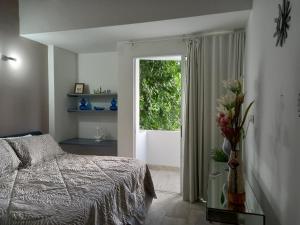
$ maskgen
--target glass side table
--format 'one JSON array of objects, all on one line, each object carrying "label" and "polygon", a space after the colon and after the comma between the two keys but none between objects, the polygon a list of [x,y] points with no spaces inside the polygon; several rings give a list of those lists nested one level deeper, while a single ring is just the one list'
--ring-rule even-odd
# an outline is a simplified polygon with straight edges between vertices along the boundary
[{"label": "glass side table", "polygon": [[256,199],[256,198],[248,182],[246,180],[245,183],[246,200],[244,206],[240,206],[238,207],[228,204],[227,199],[227,183],[228,167],[226,163],[221,163],[211,160],[210,165],[210,169],[208,185],[208,193],[206,207],[206,219],[211,222],[218,222],[230,224],[245,225],[265,225],[265,217],[264,213]]}]

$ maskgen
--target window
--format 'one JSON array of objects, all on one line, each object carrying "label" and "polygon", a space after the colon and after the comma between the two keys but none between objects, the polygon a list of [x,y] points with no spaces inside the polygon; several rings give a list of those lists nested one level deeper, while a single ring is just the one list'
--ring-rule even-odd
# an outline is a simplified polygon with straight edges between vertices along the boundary
[{"label": "window", "polygon": [[176,130],[180,129],[181,99],[181,68],[180,61],[172,60],[140,60],[140,128],[147,130]]}]

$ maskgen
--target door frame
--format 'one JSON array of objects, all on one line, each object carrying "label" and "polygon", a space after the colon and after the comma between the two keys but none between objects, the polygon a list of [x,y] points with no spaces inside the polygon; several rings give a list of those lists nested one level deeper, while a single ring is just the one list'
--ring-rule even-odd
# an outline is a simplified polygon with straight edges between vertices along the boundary
[{"label": "door frame", "polygon": [[179,57],[181,58],[180,62],[181,66],[181,126],[180,133],[181,131],[180,138],[180,193],[182,193],[183,181],[182,183],[183,167],[183,149],[184,145],[183,140],[183,132],[184,132],[183,128],[185,108],[185,90],[186,74],[185,76],[186,70],[186,55],[181,53],[179,54],[162,55],[148,56],[144,56],[134,57],[133,60],[133,88],[134,86],[133,95],[133,129],[134,127],[133,134],[133,157],[136,158],[137,156],[137,132],[139,132],[139,111],[138,113],[139,107],[139,103],[138,99],[139,95],[139,80],[140,76],[139,65],[139,61],[142,59],[147,59],[163,57]]}]

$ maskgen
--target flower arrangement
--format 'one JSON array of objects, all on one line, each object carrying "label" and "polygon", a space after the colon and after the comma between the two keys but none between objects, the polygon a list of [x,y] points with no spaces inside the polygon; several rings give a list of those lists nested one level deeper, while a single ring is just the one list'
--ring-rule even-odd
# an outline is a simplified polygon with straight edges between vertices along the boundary
[{"label": "flower arrangement", "polygon": [[223,136],[230,142],[231,148],[232,151],[236,151],[238,143],[239,143],[244,132],[243,126],[246,120],[249,111],[254,102],[253,100],[246,109],[244,115],[242,115],[242,105],[244,102],[244,98],[245,94],[242,91],[242,86],[240,80],[229,80],[223,82],[225,88],[228,92],[226,95],[221,97],[218,101],[219,104],[217,108],[218,112],[217,119],[217,123]]}]

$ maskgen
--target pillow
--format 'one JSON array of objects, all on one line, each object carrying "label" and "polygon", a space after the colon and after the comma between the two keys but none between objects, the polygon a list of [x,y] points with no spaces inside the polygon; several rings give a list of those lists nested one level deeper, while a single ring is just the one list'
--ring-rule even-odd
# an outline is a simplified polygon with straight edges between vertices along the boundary
[{"label": "pillow", "polygon": [[0,140],[5,140],[17,138],[31,137],[33,136],[31,134],[27,134],[23,136],[7,137],[0,137]]},{"label": "pillow", "polygon": [[19,167],[20,163],[20,161],[14,151],[11,147],[5,140],[1,139],[0,140],[0,176],[6,172],[11,172],[15,170]]},{"label": "pillow", "polygon": [[63,151],[56,142],[49,134],[45,134],[45,135],[34,136],[23,138],[13,138],[7,139],[7,142],[12,146],[20,160],[21,160],[21,167],[27,167],[34,164],[38,163],[38,162],[53,158],[56,156],[64,153]]}]

